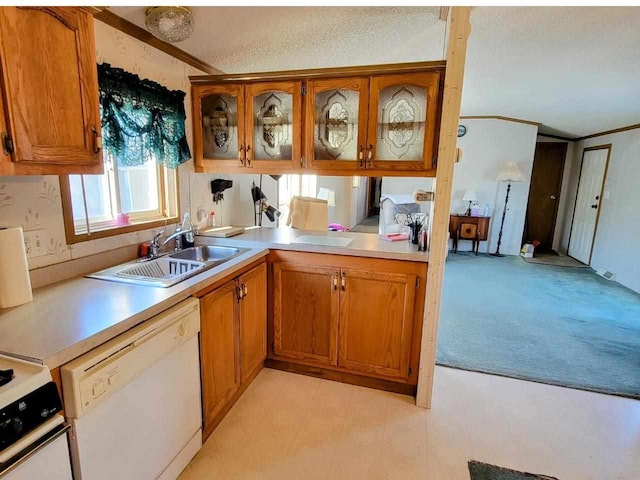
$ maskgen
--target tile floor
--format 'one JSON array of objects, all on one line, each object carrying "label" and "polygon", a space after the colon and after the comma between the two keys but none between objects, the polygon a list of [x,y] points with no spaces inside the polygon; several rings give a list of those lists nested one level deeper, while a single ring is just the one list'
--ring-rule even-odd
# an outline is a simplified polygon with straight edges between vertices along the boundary
[{"label": "tile floor", "polygon": [[640,401],[441,367],[436,367],[433,409],[426,410],[415,407],[410,397],[267,369],[262,371],[183,473],[179,480],[236,479],[322,479],[377,480],[388,479],[469,480],[466,462],[473,459],[521,470],[556,476],[561,480],[637,480],[640,476]]}]

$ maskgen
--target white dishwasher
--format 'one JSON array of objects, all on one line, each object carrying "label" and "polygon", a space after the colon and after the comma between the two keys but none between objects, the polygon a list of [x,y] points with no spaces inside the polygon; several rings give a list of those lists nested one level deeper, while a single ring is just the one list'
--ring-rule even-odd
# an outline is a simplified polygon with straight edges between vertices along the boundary
[{"label": "white dishwasher", "polygon": [[195,299],[189,299],[147,321],[62,367],[62,375],[65,411],[72,428],[70,438],[71,453],[75,480],[134,480],[175,479],[201,447],[201,397],[198,334],[200,327],[199,302]]}]

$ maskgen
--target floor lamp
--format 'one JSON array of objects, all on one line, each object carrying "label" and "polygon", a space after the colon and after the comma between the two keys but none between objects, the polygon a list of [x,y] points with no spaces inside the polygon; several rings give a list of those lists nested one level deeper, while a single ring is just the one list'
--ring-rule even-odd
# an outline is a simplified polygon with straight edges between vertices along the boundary
[{"label": "floor lamp", "polygon": [[511,183],[517,182],[521,182],[525,179],[522,173],[516,162],[508,162],[499,173],[496,179],[499,182],[507,182],[507,187],[504,208],[502,215],[501,224],[495,253],[490,254],[493,256],[502,257],[505,256],[500,253],[501,240],[502,238],[504,223],[508,205],[509,196],[511,188]]}]

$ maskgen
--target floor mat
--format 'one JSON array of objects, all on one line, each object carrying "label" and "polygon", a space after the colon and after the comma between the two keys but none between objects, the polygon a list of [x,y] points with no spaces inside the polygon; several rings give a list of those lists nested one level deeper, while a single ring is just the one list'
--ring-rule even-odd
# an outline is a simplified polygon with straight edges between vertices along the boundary
[{"label": "floor mat", "polygon": [[501,258],[464,253],[449,255],[446,264],[442,306],[437,348],[437,361],[439,365],[640,399],[640,295],[616,283],[605,280],[590,269],[576,269],[545,265],[530,265],[514,255]]},{"label": "floor mat", "polygon": [[471,480],[558,480],[557,478],[543,475],[521,472],[475,461],[470,461],[468,463]]},{"label": "floor mat", "polygon": [[359,224],[349,230],[353,232],[364,233],[379,233],[379,215],[374,215],[365,219]]},{"label": "floor mat", "polygon": [[587,265],[586,265],[571,257],[552,254],[541,254],[535,256],[532,258],[528,258],[520,257],[526,262],[532,264],[552,265],[557,266],[564,267],[587,268],[591,268]]}]

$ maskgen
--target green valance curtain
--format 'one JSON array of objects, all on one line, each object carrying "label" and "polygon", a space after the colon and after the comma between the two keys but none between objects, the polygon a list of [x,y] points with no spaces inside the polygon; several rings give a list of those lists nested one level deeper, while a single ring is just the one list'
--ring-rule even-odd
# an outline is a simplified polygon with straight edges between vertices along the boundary
[{"label": "green valance curtain", "polygon": [[98,64],[98,78],[99,82],[103,144],[106,153],[113,156],[121,166],[136,166],[152,161],[174,168],[189,160],[191,156],[185,133],[185,116],[184,104],[185,92],[177,90],[172,91],[155,82],[146,79],[142,80],[136,75],[106,64]]}]

